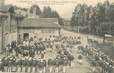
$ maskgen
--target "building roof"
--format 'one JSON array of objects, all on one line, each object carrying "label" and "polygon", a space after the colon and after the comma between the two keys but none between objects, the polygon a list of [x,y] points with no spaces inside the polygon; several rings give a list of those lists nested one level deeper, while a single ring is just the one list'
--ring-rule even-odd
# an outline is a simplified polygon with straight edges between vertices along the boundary
[{"label": "building roof", "polygon": [[70,26],[70,20],[63,20],[65,26]]},{"label": "building roof", "polygon": [[4,13],[1,13],[0,11],[0,17],[8,17],[8,15]]},{"label": "building roof", "polygon": [[102,32],[106,34],[110,34],[114,35],[114,22],[103,22],[100,24]]},{"label": "building roof", "polygon": [[102,22],[101,25],[104,25],[102,26],[107,25],[110,26],[108,25],[114,26],[114,22]]},{"label": "building roof", "polygon": [[111,38],[113,36],[109,34],[106,34],[103,36]]},{"label": "building roof", "polygon": [[14,7],[11,5],[5,5],[1,7],[0,8],[0,12],[8,12],[10,8]]},{"label": "building roof", "polygon": [[56,18],[25,18],[22,23],[18,25],[18,27],[23,28],[60,28],[60,25],[58,23],[58,19]]}]

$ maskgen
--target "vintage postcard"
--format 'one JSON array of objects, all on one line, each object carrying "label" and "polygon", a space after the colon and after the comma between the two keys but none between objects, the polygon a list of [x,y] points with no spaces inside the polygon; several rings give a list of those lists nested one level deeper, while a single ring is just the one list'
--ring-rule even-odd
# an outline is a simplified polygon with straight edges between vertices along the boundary
[{"label": "vintage postcard", "polygon": [[114,73],[114,19],[114,0],[0,0],[0,73]]}]

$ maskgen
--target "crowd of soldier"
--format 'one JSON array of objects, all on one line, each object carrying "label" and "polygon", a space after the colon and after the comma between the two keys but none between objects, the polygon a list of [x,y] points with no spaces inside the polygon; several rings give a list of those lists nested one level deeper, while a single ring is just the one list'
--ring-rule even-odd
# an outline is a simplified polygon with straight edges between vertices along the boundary
[{"label": "crowd of soldier", "polygon": [[94,48],[95,47],[85,46],[87,47],[80,46],[79,48],[82,54],[86,56],[89,60],[90,63],[93,68],[92,72],[93,70],[93,72],[104,73],[113,73],[113,70],[114,66],[113,68],[114,63],[113,65],[114,62],[106,55],[98,49]]},{"label": "crowd of soldier", "polygon": [[[73,61],[74,57],[69,51],[64,48],[68,47],[72,48],[71,47],[70,45],[56,45],[53,43],[58,42],[62,42],[62,44],[68,44],[72,42],[70,41],[74,42],[76,41],[72,40],[76,38],[68,39],[68,37],[62,37],[60,38],[56,38],[55,40],[51,41],[41,41],[35,42],[35,43],[31,45],[31,43],[26,41],[23,45],[20,44],[16,45],[18,44],[14,41],[10,44],[12,45],[7,45],[6,49],[5,50],[5,54],[6,56],[2,58],[0,68],[3,72],[13,72],[11,71],[19,72],[17,71],[22,72],[35,72],[40,71],[41,73],[45,73],[49,72],[51,73],[54,72],[52,71],[57,72],[61,71],[65,73],[66,72],[66,68],[67,66],[71,66],[71,62]],[[48,60],[44,59],[44,53],[45,53],[47,52],[43,52],[47,49],[47,47],[53,48],[54,45],[58,50],[56,50],[57,54],[55,58],[49,58]],[[41,54],[41,57],[40,58],[36,58],[33,56]],[[48,45],[45,45],[45,42],[48,42]],[[61,46],[62,49],[59,49],[61,48],[57,46]],[[20,53],[21,57],[19,57],[19,55]],[[12,53],[15,53],[13,56]]]}]

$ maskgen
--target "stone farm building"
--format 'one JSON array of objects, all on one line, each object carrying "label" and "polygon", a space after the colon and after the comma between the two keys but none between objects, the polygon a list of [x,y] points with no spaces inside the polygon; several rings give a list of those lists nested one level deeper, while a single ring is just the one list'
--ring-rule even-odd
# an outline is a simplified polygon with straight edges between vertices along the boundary
[{"label": "stone farm building", "polygon": [[43,18],[31,16],[25,17],[22,15],[20,15],[16,13],[11,16],[9,10],[10,12],[13,8],[14,10],[13,6],[9,5],[5,5],[1,7],[0,8],[0,32],[1,30],[0,35],[0,40],[1,38],[0,43],[1,41],[0,49],[2,46],[2,48],[4,47],[12,41],[17,40],[15,41],[19,40],[23,40],[32,38],[36,37],[39,38],[44,37],[42,38],[47,38],[51,36],[59,36],[60,34],[61,27],[60,26],[58,22],[58,18]]},{"label": "stone farm building", "polygon": [[114,35],[114,22],[102,22],[100,25],[100,29],[102,34],[109,34]]},{"label": "stone farm building", "polygon": [[56,18],[25,18],[22,22],[22,23],[18,25],[18,33],[17,31],[18,35],[18,38],[23,40],[32,38],[36,37],[39,38],[44,37],[42,38],[47,38],[51,36],[59,36],[60,34],[60,25],[58,23],[58,19]]}]

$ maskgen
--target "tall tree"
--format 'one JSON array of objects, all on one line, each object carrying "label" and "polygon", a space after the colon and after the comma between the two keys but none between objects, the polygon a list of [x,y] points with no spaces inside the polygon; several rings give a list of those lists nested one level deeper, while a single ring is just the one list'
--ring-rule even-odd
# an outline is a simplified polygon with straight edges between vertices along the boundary
[{"label": "tall tree", "polygon": [[[81,27],[85,26],[89,26],[90,33],[91,32],[96,34],[97,33],[99,33],[99,32],[103,26],[101,26],[99,25],[103,22],[111,22],[109,21],[114,22],[113,18],[114,20],[114,5],[111,5],[108,0],[106,1],[103,3],[99,3],[95,6],[88,6],[85,4],[79,4],[76,6],[72,15],[71,22],[71,26],[83,26]],[[108,29],[110,27],[104,27]]]},{"label": "tall tree", "polygon": [[73,13],[71,20],[71,24],[70,22],[71,26],[75,26],[76,24],[76,20],[75,22],[76,19],[74,14]]},{"label": "tall tree", "polygon": [[50,7],[48,6],[49,7],[45,7],[43,8],[42,17],[49,18],[51,18],[52,11]]},{"label": "tall tree", "polygon": [[11,24],[14,13],[15,13],[13,5],[12,7],[11,5],[8,11],[10,14],[10,23],[9,21],[10,27],[10,33],[11,31]]},{"label": "tall tree", "polygon": [[52,11],[51,13],[51,17],[54,18],[59,18],[60,17],[58,13],[56,11]]},{"label": "tall tree", "polygon": [[40,16],[42,12],[38,5],[33,5],[30,9],[30,13]]}]

